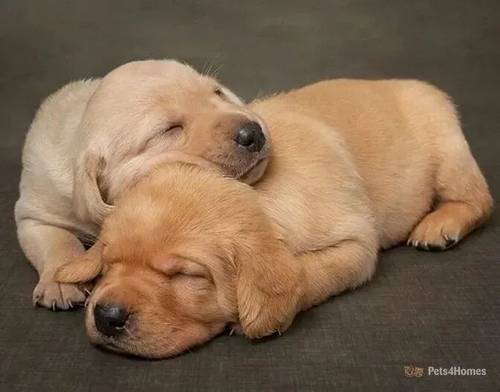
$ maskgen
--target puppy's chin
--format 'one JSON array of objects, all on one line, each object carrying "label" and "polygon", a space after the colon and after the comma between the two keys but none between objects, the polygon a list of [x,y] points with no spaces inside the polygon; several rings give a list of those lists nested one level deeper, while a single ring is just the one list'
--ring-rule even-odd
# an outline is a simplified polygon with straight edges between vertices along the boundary
[{"label": "puppy's chin", "polygon": [[249,185],[255,184],[264,174],[266,170],[269,160],[270,159],[266,157],[259,160],[252,166],[246,171],[237,177],[239,180]]},{"label": "puppy's chin", "polygon": [[119,354],[144,358],[149,359],[164,359],[177,356],[189,351],[191,348],[199,346],[207,342],[222,332],[225,328],[221,327],[216,331],[203,336],[199,336],[196,340],[188,341],[184,338],[178,339],[175,335],[169,336],[151,336],[145,339],[133,335],[125,336],[118,338],[109,338],[102,336],[99,332],[86,330],[92,344],[102,348]]},{"label": "puppy's chin", "polygon": [[153,326],[149,328],[143,329],[142,326],[143,321],[135,320],[119,335],[115,337],[107,337],[98,331],[94,322],[92,306],[88,306],[85,321],[86,332],[91,343],[99,347],[119,354],[144,358],[149,359],[164,359],[174,357],[184,353],[194,347],[202,345],[216,336],[224,330],[226,323],[220,322],[209,325],[201,324],[190,324],[181,329],[174,328],[169,330],[168,328],[160,328]]},{"label": "puppy's chin", "polygon": [[131,331],[125,331],[125,335],[116,337],[108,337],[98,332],[93,321],[87,319],[86,324],[86,331],[90,341],[94,345],[102,349],[108,350],[118,354],[145,358],[150,359],[157,359],[166,358],[178,355],[190,347],[178,347],[172,344],[168,338],[168,345],[160,339],[153,339],[153,343],[140,339]]}]

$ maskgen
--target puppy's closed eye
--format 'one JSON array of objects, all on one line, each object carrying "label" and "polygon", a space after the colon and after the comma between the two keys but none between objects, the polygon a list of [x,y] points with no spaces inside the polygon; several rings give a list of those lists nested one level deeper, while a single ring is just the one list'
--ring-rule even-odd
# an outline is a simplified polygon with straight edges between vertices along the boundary
[{"label": "puppy's closed eye", "polygon": [[162,125],[158,127],[155,127],[150,136],[145,139],[141,148],[143,150],[147,149],[150,147],[158,145],[163,140],[167,140],[166,136],[174,136],[184,129],[184,124],[180,122],[174,122],[166,125]]},{"label": "puppy's closed eye", "polygon": [[214,288],[213,280],[212,279],[206,268],[197,263],[186,260],[182,260],[172,269],[165,273],[166,277],[173,286],[181,290],[186,290],[199,294],[204,293]]},{"label": "puppy's closed eye", "polygon": [[166,257],[161,257],[157,258],[152,261],[152,267],[156,270],[162,273],[173,280],[198,279],[202,279],[209,282],[212,281],[211,276],[206,267],[198,263],[179,256],[170,256]]},{"label": "puppy's closed eye", "polygon": [[199,275],[188,274],[180,272],[173,275],[169,277],[171,284],[175,287],[189,289],[193,290],[199,293],[202,291],[210,290],[213,286],[211,280],[205,276]]},{"label": "puppy's closed eye", "polygon": [[169,124],[165,129],[163,129],[161,133],[163,134],[168,133],[174,131],[178,131],[183,130],[184,127],[182,123],[171,123],[173,124]]},{"label": "puppy's closed eye", "polygon": [[201,279],[210,280],[210,277],[203,273],[202,273],[195,271],[180,271],[175,273],[172,275],[168,275],[173,279],[192,278],[196,278]]}]

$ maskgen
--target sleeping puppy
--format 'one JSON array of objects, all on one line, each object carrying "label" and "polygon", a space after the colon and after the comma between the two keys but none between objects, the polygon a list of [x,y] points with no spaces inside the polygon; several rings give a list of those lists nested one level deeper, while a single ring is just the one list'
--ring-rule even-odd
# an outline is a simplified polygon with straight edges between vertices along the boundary
[{"label": "sleeping puppy", "polygon": [[286,329],[301,306],[301,290],[302,266],[293,257],[270,220],[260,207],[257,193],[250,186],[222,176],[214,171],[179,163],[162,165],[144,178],[118,201],[115,211],[105,220],[98,242],[81,258],[61,268],[56,276],[60,281],[76,283],[89,281],[101,275],[89,299],[86,312],[86,328],[91,341],[114,350],[149,357],[164,357],[174,355],[206,341],[221,332],[227,324],[240,324],[242,329],[248,336],[257,337],[270,333],[277,328]]},{"label": "sleeping puppy", "polygon": [[244,106],[238,97],[211,77],[201,75],[188,66],[174,61],[133,61],[116,69],[103,78],[71,83],[47,98],[40,108],[28,133],[23,154],[23,168],[20,186],[20,197],[15,208],[18,237],[25,254],[38,272],[40,279],[33,293],[33,303],[54,309],[66,309],[84,300],[84,295],[75,285],[60,285],[54,281],[54,273],[58,267],[84,252],[81,240],[92,242],[116,198],[135,181],[161,162],[183,161],[205,167],[216,168],[226,175],[251,183],[259,176],[267,156],[266,130],[257,116]]},{"label": "sleeping puppy", "polygon": [[98,243],[82,258],[60,268],[57,278],[64,283],[86,282],[102,275],[90,299],[86,315],[87,332],[93,342],[120,351],[150,357],[166,357],[208,340],[229,324],[236,324],[247,337],[256,338],[287,329],[296,313],[345,290],[354,288],[370,279],[375,270],[378,249],[392,246],[402,241],[425,250],[444,250],[454,245],[488,217],[493,203],[487,185],[465,141],[453,107],[445,95],[433,87],[417,81],[363,81],[340,80],[322,82],[254,103],[248,108],[266,122],[271,137],[270,158],[264,173],[253,188],[206,170],[176,165],[161,167],[123,196],[115,211],[105,223]]}]

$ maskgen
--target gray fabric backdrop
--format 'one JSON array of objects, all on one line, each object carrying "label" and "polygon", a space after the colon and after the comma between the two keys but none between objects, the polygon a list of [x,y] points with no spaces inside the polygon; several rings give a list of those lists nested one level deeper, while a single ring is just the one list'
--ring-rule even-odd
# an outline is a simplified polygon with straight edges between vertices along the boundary
[{"label": "gray fabric backdrop", "polygon": [[[387,78],[406,77],[426,79],[449,92],[456,99],[471,146],[498,200],[500,188],[499,168],[500,6],[499,1],[405,0],[265,1],[81,1],[77,2],[5,0],[0,4],[0,198],[1,235],[0,242],[0,390],[8,391],[202,390],[206,391],[275,390],[365,390],[499,391],[500,272],[499,268],[500,230],[498,211],[489,224],[455,249],[445,253],[425,253],[401,247],[382,254],[376,278],[363,289],[341,296],[300,316],[284,336],[254,344],[241,337],[221,336],[206,346],[172,360],[144,361],[110,354],[90,346],[85,338],[81,311],[55,313],[31,307],[31,293],[37,278],[17,245],[12,208],[17,197],[22,141],[40,99],[70,80],[103,74],[112,68],[131,59],[172,57],[190,62],[199,68],[210,62],[220,67],[219,78],[246,97],[287,89],[324,78],[339,77]],[[402,366],[411,364],[421,366],[487,368],[487,376],[405,378]]]}]

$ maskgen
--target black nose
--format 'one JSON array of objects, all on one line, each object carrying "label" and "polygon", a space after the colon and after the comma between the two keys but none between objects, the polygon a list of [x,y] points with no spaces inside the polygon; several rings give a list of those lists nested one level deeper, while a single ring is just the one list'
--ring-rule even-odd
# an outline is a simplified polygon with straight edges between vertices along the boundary
[{"label": "black nose", "polygon": [[98,331],[107,336],[115,336],[121,333],[130,314],[123,307],[113,304],[107,304],[105,305],[96,305],[94,309],[94,315],[95,325]]},{"label": "black nose", "polygon": [[266,139],[261,127],[257,122],[247,122],[240,126],[236,132],[235,139],[234,139],[237,144],[252,152],[256,152],[260,151],[263,147],[266,141]]}]

